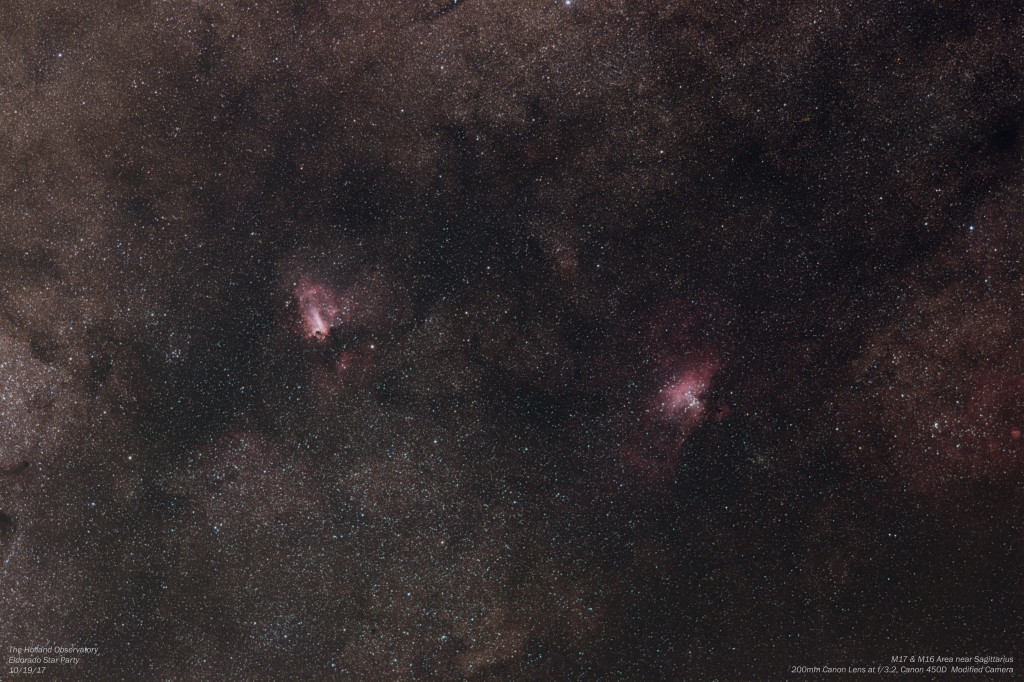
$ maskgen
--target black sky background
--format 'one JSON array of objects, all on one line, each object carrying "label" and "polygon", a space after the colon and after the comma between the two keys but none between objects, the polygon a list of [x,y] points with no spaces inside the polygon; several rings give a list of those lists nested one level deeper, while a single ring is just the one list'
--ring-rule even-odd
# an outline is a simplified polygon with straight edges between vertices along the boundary
[{"label": "black sky background", "polygon": [[895,655],[1019,655],[1024,551],[1024,334],[1022,328],[1024,16],[1019,2],[626,2],[587,0],[344,2],[0,2],[0,646],[97,646],[100,655],[47,671],[46,679],[780,679],[795,665],[884,665]]}]

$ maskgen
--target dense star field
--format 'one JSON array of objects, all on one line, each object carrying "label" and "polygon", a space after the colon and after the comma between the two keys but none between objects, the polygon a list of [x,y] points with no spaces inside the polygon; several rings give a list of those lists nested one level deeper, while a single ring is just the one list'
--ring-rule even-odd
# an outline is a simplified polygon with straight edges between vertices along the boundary
[{"label": "dense star field", "polygon": [[9,646],[97,647],[77,664],[53,665],[35,680],[779,679],[796,666],[881,666],[897,655],[1020,656],[1024,609],[1024,9],[1015,1],[320,0],[110,1],[0,0],[0,643],[6,676]]}]

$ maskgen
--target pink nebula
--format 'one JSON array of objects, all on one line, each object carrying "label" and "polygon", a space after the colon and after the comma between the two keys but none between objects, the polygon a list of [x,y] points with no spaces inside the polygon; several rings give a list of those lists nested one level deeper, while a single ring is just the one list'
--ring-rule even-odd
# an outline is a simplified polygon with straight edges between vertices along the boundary
[{"label": "pink nebula", "polygon": [[707,400],[714,378],[723,365],[720,361],[722,342],[709,326],[709,322],[717,308],[712,301],[688,301],[673,299],[662,304],[648,320],[640,349],[642,360],[632,370],[632,385],[648,389],[636,398],[634,422],[625,438],[620,453],[620,460],[628,470],[645,482],[668,481],[676,473],[685,441],[708,419],[721,423],[729,413],[729,406],[722,404],[710,405]]},{"label": "pink nebula", "polygon": [[[645,411],[621,451],[621,459],[627,467],[649,481],[670,479],[678,467],[680,449],[685,441],[710,414],[703,398],[720,366],[716,361],[690,359],[674,372],[661,390],[652,397]],[[719,420],[723,418],[720,411]]]},{"label": "pink nebula", "polygon": [[326,394],[335,395],[349,389],[357,389],[364,386],[373,372],[375,353],[371,343],[363,343],[356,349],[338,351],[336,355],[328,358],[323,358],[311,368],[313,383],[317,390]]},{"label": "pink nebula", "polygon": [[677,423],[685,429],[694,426],[704,419],[707,410],[701,396],[710,388],[711,380],[718,369],[716,363],[706,363],[684,372],[666,385],[656,398],[656,405],[663,419]]},{"label": "pink nebula", "polygon": [[329,286],[303,276],[295,287],[295,295],[298,305],[300,320],[303,336],[309,339],[320,341],[326,340],[331,329],[351,320],[353,312],[353,303],[350,298],[339,293]]}]

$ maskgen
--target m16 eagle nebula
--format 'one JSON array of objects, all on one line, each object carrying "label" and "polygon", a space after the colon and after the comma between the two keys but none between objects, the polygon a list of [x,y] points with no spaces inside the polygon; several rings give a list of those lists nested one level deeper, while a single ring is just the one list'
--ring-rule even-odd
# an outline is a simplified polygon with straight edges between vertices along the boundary
[{"label": "m16 eagle nebula", "polygon": [[829,668],[941,679],[959,665],[996,680],[1018,674],[1024,594],[1024,13],[1018,1],[892,0],[774,2],[625,0],[251,0],[90,3],[10,0],[0,6],[0,633],[3,680],[682,680],[811,678]]}]

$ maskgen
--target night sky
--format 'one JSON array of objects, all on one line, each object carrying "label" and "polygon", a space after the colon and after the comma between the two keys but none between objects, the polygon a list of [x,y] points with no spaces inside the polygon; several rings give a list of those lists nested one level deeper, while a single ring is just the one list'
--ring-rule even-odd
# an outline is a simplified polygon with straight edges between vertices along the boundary
[{"label": "night sky", "polygon": [[0,679],[9,679],[9,646],[97,647],[76,665],[52,665],[34,680],[655,680],[784,678],[796,666],[881,666],[897,655],[1021,656],[1024,628],[1024,8],[1016,1],[296,0],[0,1]]}]

